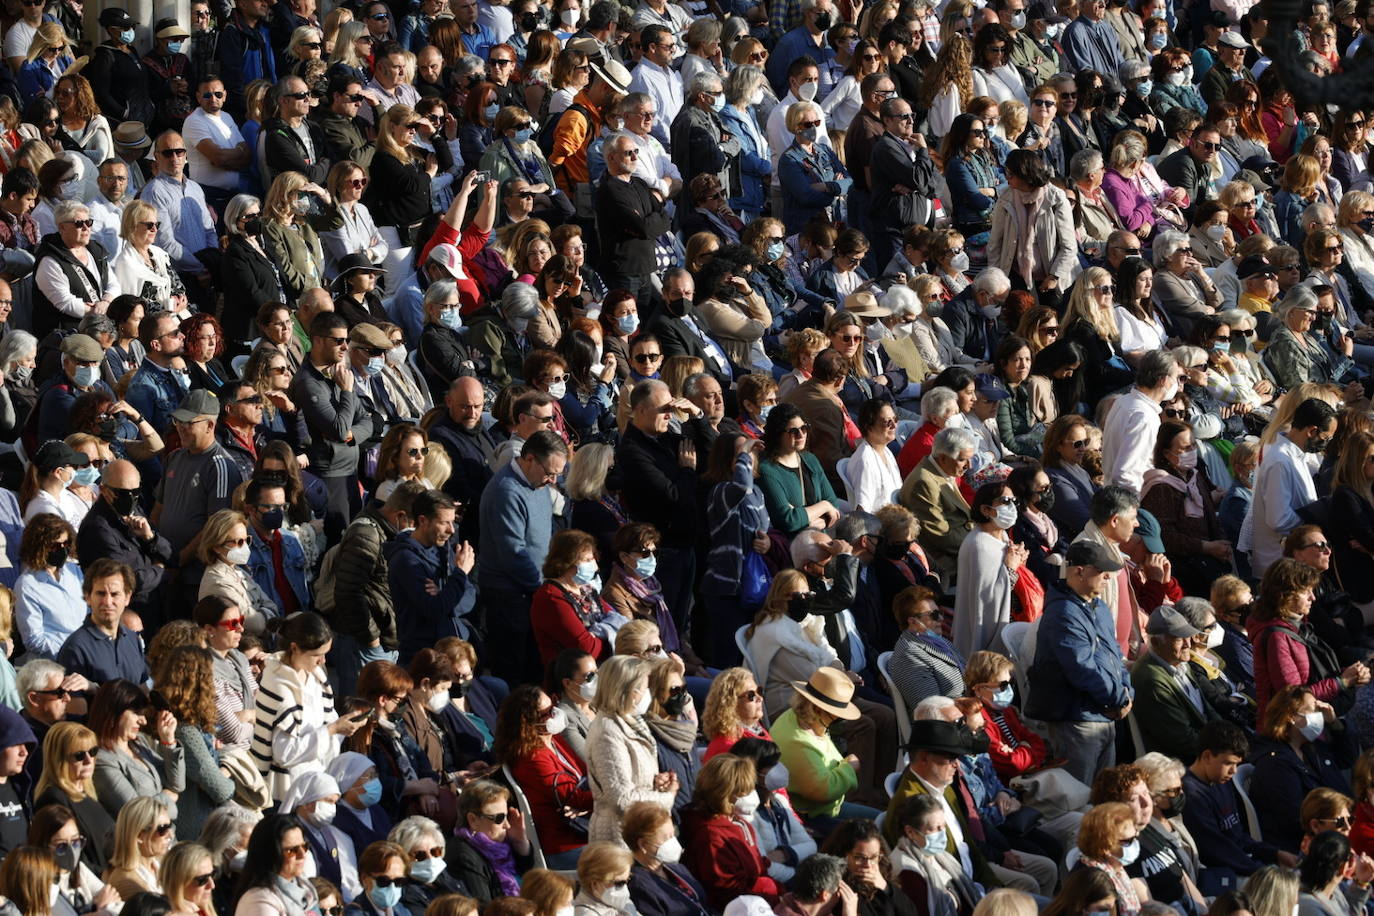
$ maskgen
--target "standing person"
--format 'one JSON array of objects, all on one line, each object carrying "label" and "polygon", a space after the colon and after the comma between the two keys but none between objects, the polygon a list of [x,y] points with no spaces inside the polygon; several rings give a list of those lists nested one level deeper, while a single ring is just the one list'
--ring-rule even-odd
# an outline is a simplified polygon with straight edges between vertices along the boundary
[{"label": "standing person", "polygon": [[638,144],[629,136],[617,136],[610,141],[606,150],[607,175],[596,191],[596,217],[602,251],[601,272],[610,288],[623,288],[639,299],[650,291],[650,276],[655,270],[655,240],[669,229],[670,224],[661,199],[645,181],[633,172],[639,153]]},{"label": "standing person", "polygon": [[133,45],[137,23],[126,10],[116,7],[105,7],[99,14],[99,24],[108,37],[94,51],[87,69],[83,74],[95,91],[96,100],[103,114],[113,123],[138,121],[146,125],[154,123],[155,109],[149,93],[148,75]]},{"label": "standing person", "polygon": [[876,264],[886,265],[901,248],[902,233],[910,226],[928,224],[933,217],[928,201],[934,196],[936,169],[926,148],[924,135],[917,130],[912,107],[905,99],[889,98],[878,107],[884,133],[872,146],[867,177],[872,197],[868,217]]},{"label": "standing person", "polygon": [[1302,521],[1297,510],[1316,501],[1318,495],[1306,456],[1324,451],[1334,433],[1337,419],[1336,411],[1326,401],[1310,398],[1297,406],[1289,430],[1277,437],[1266,453],[1256,473],[1252,505],[1242,526],[1238,549],[1249,552],[1253,574],[1260,577],[1282,554],[1282,539]]},{"label": "standing person", "polygon": [[1139,492],[1143,484],[1145,472],[1153,468],[1152,455],[1160,424],[1161,404],[1177,397],[1184,375],[1175,358],[1166,350],[1155,350],[1144,354],[1137,369],[1135,386],[1124,396],[1115,402],[1108,413],[1103,429],[1103,463],[1104,485],[1117,485],[1129,487]]},{"label": "standing person", "polygon": [[211,278],[207,264],[200,260],[199,254],[206,250],[218,251],[219,244],[213,221],[201,185],[186,174],[186,143],[179,133],[169,131],[159,136],[155,142],[154,175],[139,192],[139,197],[157,207],[159,220],[157,244],[170,257],[172,265],[192,292],[191,299],[201,302]]},{"label": "standing person", "polygon": [[458,506],[451,498],[436,490],[430,490],[414,500],[409,516],[415,526],[412,531],[399,536],[386,547],[391,592],[406,609],[406,614],[398,615],[399,662],[405,666],[414,655],[438,637],[453,636],[469,640],[472,630],[466,618],[472,614],[476,600],[476,591],[469,578],[475,563],[475,552],[467,541],[457,540],[451,549],[447,546],[456,533]]},{"label": "standing person", "polygon": [[1028,554],[1024,546],[1011,542],[1008,531],[1017,521],[1016,499],[1010,487],[1004,483],[992,482],[979,488],[970,507],[975,526],[966,536],[959,550],[953,641],[956,650],[965,658],[1000,643],[1000,631],[1011,619],[1013,587]]},{"label": "standing person", "polygon": [[1123,567],[1102,545],[1081,540],[1071,545],[1065,557],[1065,578],[1051,586],[1037,639],[1034,661],[1028,672],[1031,690],[1025,714],[1048,722],[1053,746],[1066,758],[1065,769],[1084,783],[1090,783],[1098,771],[1115,763],[1115,723],[1130,713],[1133,697],[1129,673],[1120,654],[1110,614],[1099,596]]},{"label": "standing person", "polygon": [[519,457],[495,475],[485,489],[480,503],[481,525],[484,541],[484,561],[479,572],[479,581],[489,613],[487,619],[488,637],[494,645],[507,646],[507,651],[493,655],[493,671],[513,684],[538,680],[535,646],[530,630],[529,608],[535,591],[544,582],[541,571],[552,535],[553,515],[550,493],[545,489],[561,478],[570,454],[566,443],[552,430],[540,430],[527,439]]},{"label": "standing person", "polygon": [[331,311],[316,315],[310,326],[311,349],[309,357],[294,377],[290,391],[291,400],[302,407],[311,438],[308,452],[313,472],[322,479],[329,493],[325,518],[325,534],[330,545],[338,543],[346,524],[362,508],[357,483],[360,444],[375,435],[372,417],[355,389],[356,379],[348,358],[347,321]]},{"label": "standing person", "polygon": [[678,71],[670,67],[678,47],[673,31],[660,25],[645,26],[640,35],[641,58],[634,70],[628,87],[631,92],[645,93],[652,99],[658,115],[650,131],[665,147],[669,146],[669,129],[684,105],[684,81]]}]

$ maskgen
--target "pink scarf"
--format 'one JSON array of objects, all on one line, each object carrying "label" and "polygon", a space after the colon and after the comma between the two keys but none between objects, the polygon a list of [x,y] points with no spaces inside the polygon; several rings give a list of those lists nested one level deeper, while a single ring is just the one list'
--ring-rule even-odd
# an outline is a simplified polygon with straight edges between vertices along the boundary
[{"label": "pink scarf", "polygon": [[1007,191],[1012,227],[1012,236],[1015,240],[1016,254],[1015,268],[1025,283],[1030,287],[1036,279],[1033,275],[1035,260],[1034,231],[1038,214],[1044,203],[1046,194],[1045,188],[1041,187],[1031,192],[1023,191],[1012,188]]}]

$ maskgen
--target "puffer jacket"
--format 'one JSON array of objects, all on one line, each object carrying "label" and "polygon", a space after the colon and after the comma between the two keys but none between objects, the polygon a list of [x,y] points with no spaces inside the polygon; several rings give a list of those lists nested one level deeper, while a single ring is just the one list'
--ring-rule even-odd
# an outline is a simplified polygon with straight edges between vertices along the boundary
[{"label": "puffer jacket", "polygon": [[603,714],[594,719],[587,738],[587,763],[593,803],[589,832],[589,842],[619,842],[621,830],[621,820],[627,807],[638,801],[650,801],[670,810],[674,801],[674,793],[655,791],[652,780],[659,771],[656,743],[642,716],[626,716]]},{"label": "puffer jacket", "polygon": [[344,531],[335,563],[335,606],[330,621],[334,629],[352,637],[365,646],[380,638],[383,648],[393,652],[399,648],[396,616],[389,584],[388,565],[382,546],[396,536],[396,531],[378,509],[370,508],[359,515]]}]

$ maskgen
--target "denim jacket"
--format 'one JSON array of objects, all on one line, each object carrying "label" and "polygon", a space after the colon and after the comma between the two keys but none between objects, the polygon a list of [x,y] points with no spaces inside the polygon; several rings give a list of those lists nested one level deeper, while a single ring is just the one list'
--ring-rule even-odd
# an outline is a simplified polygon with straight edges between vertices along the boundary
[{"label": "denim jacket", "polygon": [[[311,605],[311,597],[306,575],[307,562],[304,548],[295,534],[283,529],[278,532],[282,540],[283,571],[301,608],[308,609]],[[279,609],[284,607],[277,589],[273,569],[271,545],[260,537],[256,529],[249,525],[250,557],[246,567],[251,577],[275,603]]]}]

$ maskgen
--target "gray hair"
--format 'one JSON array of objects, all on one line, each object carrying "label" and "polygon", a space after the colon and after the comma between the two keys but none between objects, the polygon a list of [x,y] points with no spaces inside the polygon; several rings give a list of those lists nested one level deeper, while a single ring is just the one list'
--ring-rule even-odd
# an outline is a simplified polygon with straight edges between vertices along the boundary
[{"label": "gray hair", "polygon": [[1309,309],[1315,311],[1318,306],[1318,300],[1316,294],[1306,284],[1298,284],[1288,291],[1276,310],[1276,317],[1284,321],[1288,313],[1295,308]]},{"label": "gray hair", "polygon": [[862,510],[856,510],[840,518],[833,528],[835,537],[851,543],[864,536],[878,537],[881,532],[881,523],[875,515]]},{"label": "gray hair", "polygon": [[1160,270],[1180,249],[1191,246],[1191,240],[1187,234],[1176,230],[1170,230],[1159,233],[1155,238],[1152,249],[1154,267]]},{"label": "gray hair", "polygon": [[922,310],[919,296],[910,287],[902,285],[894,285],[879,297],[879,304],[889,309],[894,317],[902,318],[919,315]]},{"label": "gray hair", "polygon": [[36,356],[38,344],[36,337],[27,331],[20,329],[13,329],[6,333],[0,341],[0,371],[8,374],[18,362],[32,356]]},{"label": "gray hair", "polygon": [[1314,74],[1319,75],[1330,72],[1331,66],[1329,62],[1315,51],[1309,49],[1300,53],[1298,57],[1299,63],[1307,70]]},{"label": "gray hair", "polygon": [[790,546],[790,554],[793,566],[799,569],[809,562],[827,560],[830,555],[824,545],[828,544],[831,539],[821,531],[809,528],[803,530],[795,537]]},{"label": "gray hair", "polygon": [[444,277],[432,282],[426,289],[423,301],[425,307],[438,303],[456,294],[458,290],[456,281],[448,277]]},{"label": "gray hair", "polygon": [[447,847],[443,832],[439,825],[431,819],[420,815],[414,815],[404,819],[395,825],[387,836],[387,840],[400,846],[408,852],[418,844],[423,843],[427,846],[432,845],[428,838],[438,838],[438,847]]},{"label": "gray hair", "polygon": [[1232,308],[1219,313],[1217,317],[1233,329],[1253,329],[1256,325],[1255,317],[1241,308]]},{"label": "gray hair", "polygon": [[1181,761],[1163,753],[1155,751],[1147,753],[1136,759],[1133,764],[1142,771],[1147,787],[1151,794],[1156,794],[1172,776],[1182,777],[1186,769]]},{"label": "gray hair", "polygon": [[972,283],[973,288],[978,292],[983,292],[1000,295],[1009,291],[1011,285],[1007,274],[999,268],[989,267],[979,273]]},{"label": "gray hair", "polygon": [[1201,597],[1190,596],[1179,599],[1173,607],[1195,628],[1202,629],[1209,625],[1208,621],[1216,621],[1215,610],[1209,601]]},{"label": "gray hair", "polygon": [[1107,523],[1110,519],[1130,510],[1139,508],[1141,502],[1135,491],[1128,487],[1116,485],[1108,485],[1099,490],[1092,498],[1090,505],[1090,520],[1100,526]]},{"label": "gray hair", "polygon": [[1118,69],[1118,74],[1122,82],[1150,74],[1150,69],[1149,65],[1142,61],[1138,60],[1130,60],[1122,63]]},{"label": "gray hair", "polygon": [[60,682],[65,676],[65,667],[49,659],[38,658],[24,664],[16,673],[16,689],[22,704],[27,704],[27,696],[29,692],[44,690],[55,675]]},{"label": "gray hair", "polygon": [[623,117],[631,113],[637,112],[643,106],[653,104],[653,98],[646,92],[631,92],[626,95],[616,107],[616,112]]},{"label": "gray hair", "polygon": [[686,34],[686,40],[689,48],[693,46],[699,46],[704,43],[720,39],[722,28],[720,21],[713,18],[696,19],[689,27]]},{"label": "gray hair", "polygon": [[1208,352],[1199,347],[1190,345],[1181,345],[1169,351],[1180,366],[1185,367],[1195,364],[1200,361],[1205,363],[1208,359]]},{"label": "gray hair", "polygon": [[73,219],[79,214],[89,215],[89,206],[81,200],[61,200],[53,209],[53,215],[55,223],[60,224]]},{"label": "gray hair", "polygon": [[977,445],[976,439],[970,431],[955,427],[946,427],[935,435],[932,447],[932,455],[938,457],[957,458],[961,452],[975,450]]},{"label": "gray hair", "polygon": [[78,325],[77,332],[94,337],[100,334],[106,334],[117,337],[117,327],[112,319],[101,313],[92,312],[84,316]]},{"label": "gray hair", "polygon": [[223,216],[223,222],[226,232],[232,236],[243,235],[238,226],[239,221],[251,206],[261,207],[261,203],[258,197],[247,194],[238,194],[233,197],[226,206]]},{"label": "gray hair", "polygon": [[802,13],[804,13],[813,9],[817,6],[819,0],[800,0],[799,6]]},{"label": "gray hair", "polygon": [[955,700],[949,697],[941,695],[937,695],[926,698],[918,703],[913,712],[914,721],[937,720],[945,720],[945,710],[956,706]]},{"label": "gray hair", "polygon": [[1069,175],[1075,182],[1087,180],[1090,174],[1103,166],[1103,157],[1099,151],[1091,149],[1082,149],[1073,155],[1069,167]]},{"label": "gray hair", "polygon": [[1150,350],[1141,358],[1137,371],[1137,387],[1144,390],[1157,388],[1165,382],[1179,364],[1173,355],[1169,351],[1161,350]]},{"label": "gray hair", "polygon": [[922,396],[920,404],[922,418],[928,422],[942,417],[947,419],[958,412],[958,396],[956,392],[949,388],[941,386],[930,389]]},{"label": "gray hair", "polygon": [[716,93],[722,90],[722,83],[719,76],[711,72],[702,72],[693,77],[684,94],[684,98],[693,98],[702,93]]},{"label": "gray hair", "polygon": [[[846,867],[843,859],[822,853],[814,853],[801,861],[796,867],[793,879],[793,891],[797,900],[803,903],[817,903],[826,894],[836,893],[844,876]],[[802,0],[803,8],[813,8],[816,0]]]},{"label": "gray hair", "polygon": [[708,381],[715,381],[715,377],[705,371],[693,374],[685,379],[682,384],[682,392],[683,396],[690,399],[694,397],[700,393],[703,385]]},{"label": "gray hair", "polygon": [[514,319],[531,319],[537,314],[539,307],[539,294],[533,285],[527,283],[515,282],[506,287],[502,294],[501,299],[500,311],[507,321]]},{"label": "gray hair", "polygon": [[202,827],[197,841],[211,853],[212,864],[223,865],[227,860],[227,853],[238,846],[243,826],[254,827],[263,818],[260,813],[233,802],[228,802],[212,811],[207,817]]},{"label": "gray hair", "polygon": [[1321,202],[1317,202],[1309,205],[1304,209],[1301,215],[1301,225],[1307,227],[1317,223],[1330,223],[1334,225],[1336,221],[1336,214],[1334,209],[1328,204]]},{"label": "gray hair", "polygon": [[484,75],[486,70],[485,60],[475,55],[467,54],[462,56],[453,67],[456,85],[466,85],[467,81],[463,78],[477,75]]},{"label": "gray hair", "polygon": [[742,65],[735,68],[727,77],[725,86],[727,102],[733,103],[746,102],[751,98],[754,91],[758,89],[766,83],[766,78],[763,70],[759,67],[751,65]]}]

